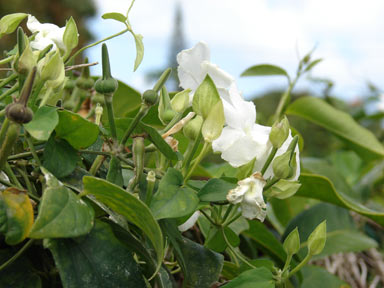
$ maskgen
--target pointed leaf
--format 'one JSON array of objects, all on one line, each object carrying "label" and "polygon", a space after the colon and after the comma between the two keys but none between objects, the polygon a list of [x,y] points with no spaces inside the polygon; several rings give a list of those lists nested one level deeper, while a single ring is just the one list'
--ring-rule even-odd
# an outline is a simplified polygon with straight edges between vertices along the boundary
[{"label": "pointed leaf", "polygon": [[32,137],[36,139],[36,140],[47,141],[54,130],[56,126],[59,122],[59,118],[56,107],[44,106],[38,109],[34,115],[32,121],[24,125],[24,127]]},{"label": "pointed leaf", "polygon": [[85,119],[79,115],[75,113],[65,110],[61,110],[63,111],[59,111],[59,123],[56,127],[55,131],[57,136],[66,140],[76,149],[86,148],[93,144],[97,139],[99,133],[99,129],[97,125]]},{"label": "pointed leaf", "polygon": [[365,159],[377,159],[377,157],[384,157],[384,147],[376,138],[372,132],[361,126],[348,114],[334,108],[323,100],[315,97],[303,97],[292,103],[287,109],[286,113],[290,115],[295,115],[312,122],[328,130],[338,136]]},{"label": "pointed leaf", "polygon": [[84,193],[94,195],[98,201],[108,206],[109,208],[125,217],[129,221],[140,228],[145,233],[152,243],[157,255],[157,265],[158,270],[163,259],[163,238],[161,230],[157,222],[154,218],[149,208],[141,201],[131,194],[121,188],[102,179],[86,176],[83,178],[84,188]]},{"label": "pointed leaf", "polygon": [[225,201],[229,190],[234,189],[237,185],[236,183],[232,183],[224,180],[222,179],[213,178],[208,181],[201,189],[198,193],[198,195],[201,201]]},{"label": "pointed leaf", "polygon": [[143,37],[141,34],[133,34],[135,40],[136,50],[136,57],[134,66],[134,70],[135,72],[141,63],[144,55],[144,52]]},{"label": "pointed leaf", "polygon": [[144,280],[139,267],[133,257],[132,252],[117,239],[109,225],[100,221],[96,221],[94,227],[88,235],[72,239],[45,239],[44,244],[52,253],[64,287],[122,287],[146,287]]},{"label": "pointed leaf", "polygon": [[220,97],[216,87],[213,81],[208,74],[204,80],[197,89],[194,95],[192,103],[193,111],[200,115],[205,119],[207,118],[215,104],[220,101]]},{"label": "pointed leaf", "polygon": [[183,176],[179,171],[173,168],[169,168],[164,176],[160,181],[158,190],[154,195],[150,207],[156,219],[173,218],[181,217],[192,213],[196,210],[199,200],[194,190],[183,185]]},{"label": "pointed leaf", "polygon": [[105,19],[112,19],[125,24],[127,19],[126,16],[120,13],[114,12],[109,12],[111,13],[106,13],[102,15],[102,18]]},{"label": "pointed leaf", "polygon": [[44,174],[47,181],[47,187],[44,191],[40,204],[37,218],[31,230],[29,237],[37,239],[50,238],[66,238],[80,236],[86,234],[92,229],[94,222],[94,210],[73,192],[62,184],[50,173],[46,169],[42,168]]},{"label": "pointed leaf", "polygon": [[255,65],[245,70],[241,75],[242,77],[247,76],[277,76],[282,75],[280,76],[285,76],[289,79],[288,73],[282,68],[274,65],[266,64],[261,64],[259,65]]}]

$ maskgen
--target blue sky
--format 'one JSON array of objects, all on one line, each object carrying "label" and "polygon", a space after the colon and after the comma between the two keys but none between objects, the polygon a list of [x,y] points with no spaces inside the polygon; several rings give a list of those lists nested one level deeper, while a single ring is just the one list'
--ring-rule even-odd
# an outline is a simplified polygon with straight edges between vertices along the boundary
[{"label": "blue sky", "polygon": [[[298,54],[302,56],[316,45],[314,56],[325,59],[313,71],[312,76],[333,79],[336,84],[334,92],[337,96],[353,101],[364,95],[368,79],[381,88],[384,71],[384,40],[382,31],[384,30],[384,1],[380,0],[304,0],[283,1],[278,0],[137,0],[129,16],[133,29],[144,36],[145,55],[142,64],[137,71],[133,74],[133,64],[135,56],[134,40],[127,34],[107,42],[111,56],[112,70],[114,75],[141,91],[151,86],[144,81],[144,75],[150,70],[163,68],[167,60],[168,42],[171,37],[175,3],[180,2],[184,15],[184,27],[188,48],[202,39],[211,47],[211,60],[236,78],[239,87],[246,98],[273,88],[284,88],[287,82],[279,77],[265,78],[240,78],[240,73],[250,66],[263,63],[277,64],[283,67],[290,73],[294,74],[298,60]],[[122,25],[111,20],[100,19],[102,14],[108,12],[125,12],[130,3],[130,0],[96,0],[99,14],[89,22],[90,28],[94,30],[97,39],[108,36],[123,29]],[[100,46],[89,50],[88,54],[92,61],[98,61],[100,57]],[[307,80],[303,79],[296,88],[300,90],[313,87]]]}]

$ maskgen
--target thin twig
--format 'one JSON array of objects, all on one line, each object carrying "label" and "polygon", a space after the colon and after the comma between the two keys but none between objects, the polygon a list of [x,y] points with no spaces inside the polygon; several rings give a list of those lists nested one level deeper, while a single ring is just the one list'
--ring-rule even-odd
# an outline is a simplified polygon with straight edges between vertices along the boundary
[{"label": "thin twig", "polygon": [[[69,66],[68,65],[65,69],[65,71],[69,71],[79,68],[81,68],[93,66],[100,64],[97,62],[93,62],[91,63],[87,63],[75,65]],[[6,69],[8,68],[3,68]]]}]

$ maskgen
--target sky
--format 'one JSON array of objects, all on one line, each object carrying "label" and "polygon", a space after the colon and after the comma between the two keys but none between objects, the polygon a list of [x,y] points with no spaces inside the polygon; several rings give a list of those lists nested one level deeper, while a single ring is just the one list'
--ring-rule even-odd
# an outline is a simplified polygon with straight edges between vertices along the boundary
[{"label": "sky", "polygon": [[[250,66],[267,63],[280,66],[287,70],[290,75],[294,75],[299,59],[315,47],[313,57],[325,59],[312,71],[311,77],[331,79],[335,84],[333,94],[346,100],[355,101],[366,94],[368,80],[384,90],[382,79],[384,72],[384,1],[380,0],[289,0],[160,0],[136,0],[129,17],[133,30],[143,35],[145,51],[143,62],[137,71],[133,73],[135,54],[134,40],[129,33],[107,42],[111,57],[112,71],[115,77],[122,80],[140,91],[150,88],[151,84],[145,81],[145,73],[164,68],[167,62],[176,4],[180,3],[183,11],[185,36],[188,48],[193,47],[198,41],[203,40],[211,47],[211,61],[235,77],[240,90],[246,99],[269,90],[286,88],[287,83],[285,79],[280,77],[240,77],[241,73]],[[99,13],[87,23],[93,31],[97,40],[124,29],[123,24],[110,20],[102,20],[101,15],[107,12],[116,12],[125,13],[131,1],[127,0],[95,0]],[[318,92],[321,87],[312,83],[305,77],[297,84],[296,91],[308,90]],[[95,47],[88,50],[89,61],[100,61],[100,47]],[[100,67],[95,67],[93,73],[100,73]]]}]

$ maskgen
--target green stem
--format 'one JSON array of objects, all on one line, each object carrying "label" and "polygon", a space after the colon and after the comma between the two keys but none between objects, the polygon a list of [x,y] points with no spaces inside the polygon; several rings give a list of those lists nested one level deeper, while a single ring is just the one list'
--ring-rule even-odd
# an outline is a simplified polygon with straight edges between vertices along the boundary
[{"label": "green stem", "polygon": [[19,168],[17,168],[17,170],[22,177],[24,181],[27,188],[28,194],[31,195],[35,195],[37,198],[37,194],[33,186],[30,181],[26,172],[25,167],[23,168],[25,169]]},{"label": "green stem", "polygon": [[112,137],[115,141],[117,138],[116,126],[115,123],[113,110],[112,101],[112,95],[104,95],[105,103],[107,109],[108,119],[112,136]]},{"label": "green stem", "polygon": [[176,115],[167,125],[160,133],[160,134],[164,134],[165,133],[174,126],[177,122],[181,120],[183,114],[181,113],[177,113]]},{"label": "green stem", "polygon": [[230,204],[225,213],[222,219],[222,223],[226,223],[225,222],[228,217],[234,206],[235,205]]},{"label": "green stem", "polygon": [[304,259],[292,270],[290,272],[287,278],[289,278],[297,272],[310,260],[311,257],[312,256],[308,253]]},{"label": "green stem", "polygon": [[99,155],[107,156],[111,156],[113,155],[109,152],[99,151],[83,150],[79,150],[78,152],[82,154],[86,154]]},{"label": "green stem", "polygon": [[17,188],[24,189],[24,188],[19,181],[13,171],[11,167],[7,162],[4,168],[4,171]]},{"label": "green stem", "polygon": [[45,105],[49,98],[53,90],[52,87],[48,87],[39,105],[39,108]]},{"label": "green stem", "polygon": [[268,157],[261,171],[261,173],[263,176],[265,172],[268,168],[274,157],[275,156],[278,149],[274,147],[273,147],[271,152]]},{"label": "green stem", "polygon": [[10,76],[6,78],[1,82],[0,83],[0,88],[2,88],[9,83],[17,78],[17,74],[11,74]]},{"label": "green stem", "polygon": [[246,264],[253,269],[258,268],[252,264],[239,253],[232,247],[225,234],[224,229],[223,227],[221,230],[224,239],[229,249],[230,250],[231,250],[238,259]]},{"label": "green stem", "polygon": [[74,53],[65,63],[66,64],[70,63],[73,60],[81,53],[85,50],[92,47],[97,45],[101,43],[116,37],[125,33],[129,31],[129,28],[127,28],[117,33],[105,38],[98,41],[90,44],[86,46],[83,47]]},{"label": "green stem", "polygon": [[199,164],[205,156],[208,151],[210,147],[210,143],[209,142],[205,142],[203,147],[200,153],[196,159],[195,160],[191,168],[187,173],[184,179],[184,183],[186,183],[191,176],[194,171]]},{"label": "green stem", "polygon": [[266,191],[272,186],[280,180],[277,178],[273,178],[270,182],[266,184],[266,187],[265,185],[263,191]]},{"label": "green stem", "polygon": [[201,209],[202,210],[199,210],[209,221],[213,226],[218,227],[219,225],[208,215],[205,211]]},{"label": "green stem", "polygon": [[0,184],[3,184],[4,186],[11,187],[15,187],[15,185],[14,185],[8,181],[4,180],[0,177]]},{"label": "green stem", "polygon": [[32,108],[36,106],[36,102],[41,91],[44,86],[45,82],[43,81],[38,81],[32,94],[29,101],[29,105],[28,106]]},{"label": "green stem", "polygon": [[94,175],[94,177],[101,166],[104,161],[106,157],[107,156],[102,155],[98,155],[95,159],[91,166],[89,170],[90,174]]},{"label": "green stem", "polygon": [[14,255],[8,260],[0,266],[0,271],[1,271],[7,267],[7,266],[11,264],[16,260],[32,245],[35,240],[33,239],[29,239],[26,244]]},{"label": "green stem", "polygon": [[283,272],[287,270],[292,259],[292,254],[288,254],[287,257],[283,270]]},{"label": "green stem", "polygon": [[[9,160],[16,160],[26,158],[33,157],[33,156],[32,152],[25,152],[21,153],[9,156],[8,159]],[[36,154],[42,154],[44,151],[44,149],[39,149],[41,150],[35,150]]]},{"label": "green stem", "polygon": [[1,147],[6,136],[10,122],[8,118],[5,118],[1,127],[0,134],[0,147]]},{"label": "green stem", "polygon": [[18,90],[19,86],[19,84],[17,83],[9,89],[7,91],[0,95],[0,101],[4,99],[12,94]]},{"label": "green stem", "polygon": [[15,56],[13,55],[14,56],[10,56],[1,60],[0,61],[0,65],[2,65],[6,64],[10,62],[14,59]]},{"label": "green stem", "polygon": [[11,122],[10,124],[4,140],[1,146],[0,155],[0,170],[3,169],[4,165],[7,163],[7,159],[9,155],[10,155],[19,135],[20,127],[21,125],[17,123]]},{"label": "green stem", "polygon": [[231,218],[227,222],[223,223],[223,226],[228,226],[239,218],[239,217],[243,214],[239,213],[238,214]]},{"label": "green stem", "polygon": [[135,117],[126,131],[120,143],[119,151],[123,151],[124,148],[127,141],[137,125],[140,121],[147,113],[149,109],[149,108],[147,105],[143,104],[142,105],[139,111],[136,115]]},{"label": "green stem", "polygon": [[195,141],[191,144],[191,143],[189,144],[186,152],[184,156],[183,167],[183,168],[186,172],[199,146],[200,142],[202,138],[202,134],[200,132],[199,135]]},{"label": "green stem", "polygon": [[25,138],[29,147],[31,153],[39,168],[41,165],[42,167],[41,162],[36,152],[32,139],[27,131],[26,133],[25,131]]}]

